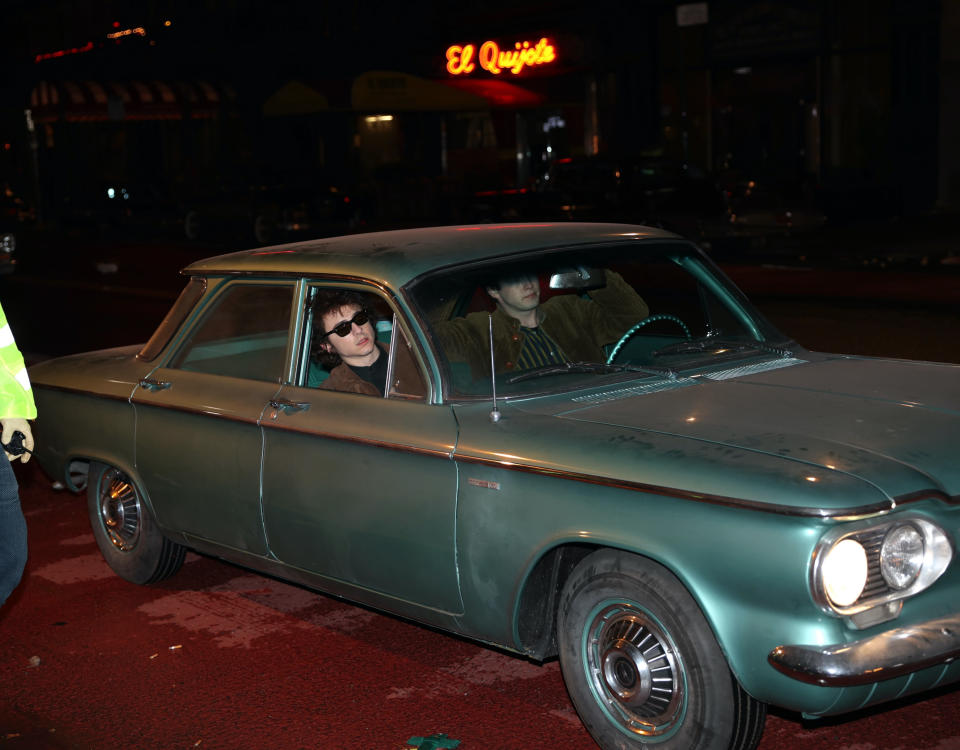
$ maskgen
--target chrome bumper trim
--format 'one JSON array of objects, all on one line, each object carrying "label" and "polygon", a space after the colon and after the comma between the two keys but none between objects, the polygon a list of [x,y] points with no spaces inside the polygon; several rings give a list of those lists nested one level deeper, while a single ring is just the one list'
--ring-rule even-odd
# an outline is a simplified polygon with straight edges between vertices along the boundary
[{"label": "chrome bumper trim", "polygon": [[852,642],[822,646],[798,645],[777,646],[768,656],[768,661],[774,668],[792,678],[806,683],[835,687],[859,686],[897,677],[926,668],[948,663],[960,657],[960,613],[942,618],[887,631],[877,635]]}]

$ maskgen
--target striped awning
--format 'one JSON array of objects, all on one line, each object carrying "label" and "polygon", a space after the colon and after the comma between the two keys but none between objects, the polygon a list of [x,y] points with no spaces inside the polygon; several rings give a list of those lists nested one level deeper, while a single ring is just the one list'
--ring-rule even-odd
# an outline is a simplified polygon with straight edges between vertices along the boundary
[{"label": "striped awning", "polygon": [[84,80],[62,80],[58,81],[40,81],[31,92],[29,104],[35,122],[78,122],[197,119],[217,117],[225,102],[234,98],[229,89],[206,82],[131,81],[111,82]]}]

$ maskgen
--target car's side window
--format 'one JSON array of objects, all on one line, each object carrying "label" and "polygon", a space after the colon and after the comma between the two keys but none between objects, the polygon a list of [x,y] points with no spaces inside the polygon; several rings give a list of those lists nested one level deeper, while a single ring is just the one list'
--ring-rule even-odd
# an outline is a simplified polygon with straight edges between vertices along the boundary
[{"label": "car's side window", "polygon": [[289,284],[266,285],[247,283],[236,283],[221,293],[211,309],[207,311],[195,326],[169,366],[176,369],[272,382],[281,382],[284,373],[294,287]]},{"label": "car's side window", "polygon": [[304,354],[301,358],[302,384],[309,387],[379,396],[383,396],[390,375],[389,397],[424,400],[426,389],[420,367],[401,328],[394,325],[393,311],[384,298],[377,294],[338,287],[317,286],[310,289],[308,297],[308,314],[305,318]]}]

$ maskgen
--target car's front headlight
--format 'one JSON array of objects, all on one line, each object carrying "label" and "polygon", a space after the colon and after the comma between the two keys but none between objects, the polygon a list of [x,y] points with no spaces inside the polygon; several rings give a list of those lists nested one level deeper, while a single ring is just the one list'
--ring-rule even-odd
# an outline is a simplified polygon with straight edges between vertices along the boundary
[{"label": "car's front headlight", "polygon": [[847,617],[853,627],[863,628],[894,618],[899,614],[903,600],[927,588],[944,573],[953,556],[953,547],[949,537],[939,526],[921,517],[911,515],[845,524],[833,529],[822,537],[813,555],[810,580],[813,598],[823,610],[833,615]]},{"label": "car's front headlight", "polygon": [[851,538],[846,538],[831,546],[825,554],[821,571],[824,591],[832,606],[849,607],[859,598],[867,581],[868,573],[868,564],[867,555],[862,544]]},{"label": "car's front headlight", "polygon": [[918,528],[911,524],[903,524],[891,528],[885,536],[880,551],[880,569],[883,578],[892,589],[903,590],[916,581],[922,571],[925,546],[923,535]]}]

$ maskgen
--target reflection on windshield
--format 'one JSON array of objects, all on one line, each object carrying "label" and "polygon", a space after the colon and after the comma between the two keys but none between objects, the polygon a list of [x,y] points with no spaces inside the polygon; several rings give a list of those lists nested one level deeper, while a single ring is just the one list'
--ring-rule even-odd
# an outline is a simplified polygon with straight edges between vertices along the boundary
[{"label": "reflection on windshield", "polygon": [[[447,391],[452,395],[488,395],[491,390],[491,361],[498,391],[504,396],[584,387],[598,383],[598,378],[674,377],[678,368],[704,367],[720,356],[731,357],[780,355],[786,340],[758,315],[735,288],[693,247],[685,243],[631,244],[539,253],[435,274],[419,281],[411,290],[449,381]],[[725,347],[711,347],[721,341]]]}]

